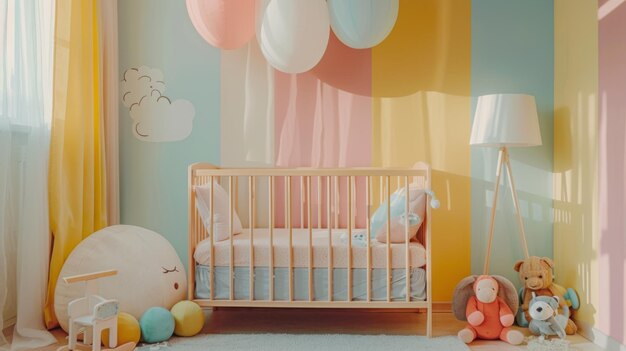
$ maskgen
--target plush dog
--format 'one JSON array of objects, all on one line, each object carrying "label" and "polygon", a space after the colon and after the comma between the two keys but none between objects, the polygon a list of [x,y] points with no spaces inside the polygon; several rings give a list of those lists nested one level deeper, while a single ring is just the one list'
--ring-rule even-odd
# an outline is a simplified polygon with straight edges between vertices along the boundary
[{"label": "plush dog", "polygon": [[[521,308],[518,312],[518,324],[525,326],[528,322],[532,321],[532,316],[529,312],[529,307],[533,293],[538,296],[558,297],[559,307],[561,310],[560,315],[568,315],[567,322],[564,328],[566,333],[569,335],[575,334],[577,330],[576,324],[569,318],[570,314],[569,308],[564,297],[566,293],[575,295],[575,293],[570,293],[562,287],[554,283],[552,269],[554,265],[552,260],[546,257],[532,256],[526,259],[516,262],[514,268],[519,274],[520,281],[525,285],[521,297]],[[567,313],[564,311],[568,309]]]},{"label": "plush dog", "polygon": [[459,339],[466,343],[470,343],[476,338],[489,340],[500,339],[514,345],[520,344],[524,338],[522,333],[510,328],[514,321],[515,310],[519,304],[515,288],[505,277],[483,275],[479,276],[471,276],[464,279],[458,284],[455,290],[453,302],[453,310],[457,319],[468,321],[468,325],[458,333]]},{"label": "plush dog", "polygon": [[[534,293],[532,293],[532,299],[530,302],[529,313],[532,319],[529,325],[529,329],[533,334],[542,336],[557,335],[562,339],[564,339],[566,335],[564,327],[567,325],[569,319],[569,315],[561,315],[557,314],[560,300],[558,296],[548,297],[550,296],[538,296]],[[563,310],[569,313],[569,309],[565,309]]]}]

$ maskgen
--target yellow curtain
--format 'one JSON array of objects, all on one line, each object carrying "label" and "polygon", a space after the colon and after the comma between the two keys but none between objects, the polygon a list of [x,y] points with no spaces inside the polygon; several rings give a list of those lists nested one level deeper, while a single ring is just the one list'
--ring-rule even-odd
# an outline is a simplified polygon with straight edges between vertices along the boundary
[{"label": "yellow curtain", "polygon": [[51,135],[49,177],[49,198],[50,224],[53,240],[49,279],[45,311],[46,327],[52,328],[58,325],[54,310],[54,293],[57,280],[63,264],[75,246],[82,240],[93,232],[106,226],[106,216],[104,162],[104,153],[102,145],[101,107],[97,5],[97,0],[57,0],[56,5],[55,50],[53,97],[53,114]]}]

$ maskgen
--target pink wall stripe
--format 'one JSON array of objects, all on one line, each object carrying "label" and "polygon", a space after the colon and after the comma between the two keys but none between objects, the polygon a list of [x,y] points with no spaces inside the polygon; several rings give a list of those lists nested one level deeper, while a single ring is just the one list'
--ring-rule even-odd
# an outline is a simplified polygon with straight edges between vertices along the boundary
[{"label": "pink wall stripe", "polygon": [[[599,174],[600,192],[600,202],[599,207],[601,231],[600,236],[600,253],[599,262],[601,299],[599,309],[599,327],[601,331],[626,345],[626,326],[625,322],[626,308],[625,300],[626,296],[626,205],[626,79],[626,41],[623,36],[626,31],[626,2],[606,13],[602,13],[599,23],[599,88],[600,116],[599,120],[600,166]],[[605,1],[599,1],[599,5],[602,9]]]},{"label": "pink wall stripe", "polygon": [[[356,50],[348,48],[331,35],[328,49],[320,64],[312,71],[300,74],[287,74],[277,71],[275,75],[275,147],[276,165],[280,167],[362,167],[371,165],[371,152],[372,132],[371,128],[372,110],[371,97],[357,94],[371,92],[371,50]],[[294,226],[300,226],[300,179],[293,179],[292,221]],[[341,208],[340,206],[341,224],[345,227],[347,207],[346,179],[342,179],[340,189]],[[317,180],[312,181],[312,208],[317,209]],[[277,206],[276,226],[284,225],[284,208]],[[280,180],[276,185],[276,196],[280,198],[284,197],[284,181]],[[365,209],[357,211],[357,224],[361,227],[365,225]],[[360,181],[357,191],[359,198],[364,195],[364,181]],[[317,223],[317,211],[313,212],[313,223]],[[324,195],[322,203],[327,203]],[[326,213],[325,205],[322,212]],[[334,75],[331,70],[337,70]]]}]

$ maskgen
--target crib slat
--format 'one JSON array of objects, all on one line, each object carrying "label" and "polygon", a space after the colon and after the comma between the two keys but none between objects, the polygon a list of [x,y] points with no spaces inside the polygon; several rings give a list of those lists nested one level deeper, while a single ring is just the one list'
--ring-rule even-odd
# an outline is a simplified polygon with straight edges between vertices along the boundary
[{"label": "crib slat", "polygon": [[[283,206],[285,207],[288,202],[288,195],[287,191],[288,183],[288,177],[286,176],[283,177],[284,181],[284,189],[283,187],[284,193],[284,199]],[[284,225],[287,225],[288,219],[288,209],[286,208],[284,208]],[[290,212],[291,208],[289,208],[289,210]]]},{"label": "crib slat", "polygon": [[356,185],[359,179],[352,176],[352,207],[351,205],[352,210],[352,214],[351,218],[354,225],[356,225],[356,220],[358,213],[358,207],[356,206],[357,194],[356,189]]},{"label": "crib slat", "polygon": [[383,202],[385,198],[384,195],[384,190],[383,177],[379,177],[379,198],[378,205],[381,205]]},{"label": "crib slat", "polygon": [[348,183],[347,188],[348,201],[347,206],[348,213],[347,214],[348,238],[347,259],[347,270],[348,274],[347,287],[348,288],[347,295],[347,300],[349,303],[352,299],[352,280],[353,276],[352,271],[352,193],[353,189],[352,188],[354,180],[353,176],[349,176],[347,179]]},{"label": "crib slat", "polygon": [[214,234],[214,187],[215,189],[214,180],[214,176],[210,176],[210,212],[210,248],[210,299],[212,300],[214,299],[215,271],[214,273],[215,259],[215,252],[214,247],[215,243]]},{"label": "crib slat", "polygon": [[238,183],[239,177],[235,177],[233,180],[234,184],[234,209],[236,213],[240,212],[239,203],[239,185]]},{"label": "crib slat", "polygon": [[[426,200],[426,219],[425,217],[426,224],[425,228],[426,232],[426,236],[427,264],[426,271],[427,275],[426,279],[427,285],[427,322],[426,335],[431,338],[432,334],[432,305],[433,301],[432,292],[432,251],[431,228],[431,207],[429,206],[431,198],[427,195]],[[431,188],[432,185],[431,180],[431,169],[428,167],[425,182],[425,188]]]},{"label": "crib slat", "polygon": [[234,301],[234,256],[233,231],[233,219],[234,211],[233,207],[234,203],[233,198],[234,193],[233,182],[233,176],[229,176],[229,238],[229,242],[230,246],[229,251],[229,258],[230,262],[229,266],[230,270],[230,286],[229,299]]},{"label": "crib slat", "polygon": [[334,180],[334,211],[335,229],[339,229],[339,219],[340,210],[339,193],[340,195],[339,177],[335,175]]},{"label": "crib slat", "polygon": [[307,210],[308,222],[307,220],[309,237],[308,244],[309,267],[308,273],[309,285],[308,283],[309,291],[309,301],[313,301],[314,297],[313,278],[313,254],[312,231],[312,220],[311,216],[312,212],[310,197],[311,199],[311,178],[309,175],[306,182],[307,184]]},{"label": "crib slat", "polygon": [[386,191],[387,213],[387,218],[386,225],[387,229],[386,238],[387,260],[387,301],[391,303],[391,283],[392,279],[391,272],[391,247],[390,238],[391,222],[390,199],[390,176],[386,176]]},{"label": "crib slat", "polygon": [[291,205],[292,199],[292,181],[291,176],[287,176],[287,209],[288,207],[287,213],[289,233],[289,274],[288,278],[289,282],[289,300],[293,302],[293,240],[293,236],[292,215],[291,211],[292,207]]},{"label": "crib slat", "polygon": [[248,186],[249,226],[250,233],[249,244],[249,260],[250,258],[249,267],[249,299],[250,301],[254,300],[254,219],[254,202],[256,198],[254,193],[255,189],[255,180],[254,176],[248,176]]},{"label": "crib slat", "polygon": [[372,259],[371,254],[371,238],[370,215],[370,208],[371,196],[370,192],[371,180],[370,176],[366,176],[366,202],[365,207],[366,214],[367,254],[367,269],[366,273],[367,279],[367,301],[370,302],[371,300],[371,263]]},{"label": "crib slat", "polygon": [[322,206],[321,204],[322,200],[322,185],[321,178],[319,175],[317,178],[317,204],[318,202],[317,211],[317,228],[321,230],[321,220],[322,212],[321,214]]},{"label": "crib slat", "polygon": [[307,201],[304,195],[304,177],[300,175],[300,229],[304,229],[304,202]]},{"label": "crib slat", "polygon": [[269,300],[272,301],[274,300],[274,250],[273,239],[274,217],[274,176],[269,176],[269,188],[268,186],[269,192],[269,217],[268,224],[270,243],[269,248],[269,270],[268,274],[269,280]]},{"label": "crib slat", "polygon": [[332,235],[332,230],[331,203],[331,177],[327,175],[326,179],[326,183],[327,215],[328,239],[328,270],[327,274],[328,278],[328,302],[333,301],[333,260]]},{"label": "crib slat", "polygon": [[405,176],[405,264],[406,272],[405,270],[406,292],[406,301],[410,302],[411,293],[410,276],[410,270],[409,266],[410,262],[409,257],[409,202],[410,198],[409,185],[409,180],[408,176]]},{"label": "crib slat", "polygon": [[198,212],[195,203],[196,199],[195,194],[195,172],[191,166],[188,173],[188,248],[189,252],[188,259],[188,275],[187,298],[191,300],[195,297],[195,261],[193,257],[193,253],[197,246],[197,241],[195,238],[195,231],[196,231],[194,218],[198,216]]}]

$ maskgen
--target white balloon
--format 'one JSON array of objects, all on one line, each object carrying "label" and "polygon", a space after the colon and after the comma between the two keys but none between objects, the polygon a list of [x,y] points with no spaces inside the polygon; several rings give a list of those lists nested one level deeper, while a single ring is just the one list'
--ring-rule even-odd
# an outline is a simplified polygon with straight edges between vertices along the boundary
[{"label": "white balloon", "polygon": [[256,10],[255,19],[255,28],[257,40],[260,46],[261,28],[261,27],[266,9],[270,2],[270,0],[257,0],[256,3],[256,7],[255,12]]},{"label": "white balloon", "polygon": [[399,8],[399,0],[328,0],[330,15],[331,27],[338,38],[346,45],[353,48],[358,49],[370,48],[379,44],[390,34],[396,22]]},{"label": "white balloon", "polygon": [[327,47],[330,31],[330,22],[327,4],[325,0],[271,0],[267,6],[263,15],[260,31],[259,43],[264,56],[273,67],[287,73],[299,73],[307,71],[314,67],[321,59]]}]

